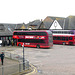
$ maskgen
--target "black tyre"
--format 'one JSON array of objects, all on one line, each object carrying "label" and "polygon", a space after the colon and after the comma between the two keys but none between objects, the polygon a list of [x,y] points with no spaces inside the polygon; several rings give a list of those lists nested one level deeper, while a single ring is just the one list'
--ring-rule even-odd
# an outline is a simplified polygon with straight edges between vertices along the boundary
[{"label": "black tyre", "polygon": [[17,45],[21,47],[21,44],[19,44]]},{"label": "black tyre", "polygon": [[65,45],[65,42],[63,42],[63,45]]}]

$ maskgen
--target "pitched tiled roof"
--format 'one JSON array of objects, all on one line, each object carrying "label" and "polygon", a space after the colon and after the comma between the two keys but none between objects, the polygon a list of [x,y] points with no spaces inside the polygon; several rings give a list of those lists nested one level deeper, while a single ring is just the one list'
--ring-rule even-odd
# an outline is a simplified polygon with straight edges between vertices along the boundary
[{"label": "pitched tiled roof", "polygon": [[40,27],[41,21],[39,20],[35,20],[33,21],[28,23],[27,26],[35,26],[35,29],[38,29],[39,25]]},{"label": "pitched tiled roof", "polygon": [[53,20],[49,17],[47,16],[44,20],[43,22],[53,22],[55,20]]},{"label": "pitched tiled roof", "polygon": [[16,24],[15,30],[16,29],[20,29],[22,27],[23,23],[21,24]]},{"label": "pitched tiled roof", "polygon": [[40,28],[43,27],[41,25],[45,25],[43,26],[44,28],[45,29],[49,29],[51,26],[53,22],[53,21],[50,17],[46,17],[42,23],[40,24]]},{"label": "pitched tiled roof", "polygon": [[[56,17],[48,16],[44,19],[43,24],[46,29],[49,29],[55,20],[59,21],[58,22],[61,26],[63,29],[64,19],[66,18],[60,17]],[[41,26],[40,25],[40,27],[41,27]]]},{"label": "pitched tiled roof", "polygon": [[54,21],[57,20],[61,27],[63,28],[65,18],[63,17],[57,17],[47,16],[50,18]]},{"label": "pitched tiled roof", "polygon": [[6,29],[11,28],[9,29],[13,32],[16,26],[16,24],[3,24],[5,28]]},{"label": "pitched tiled roof", "polygon": [[13,32],[9,30],[7,28],[3,30],[0,30],[0,36],[9,36],[13,34]]},{"label": "pitched tiled roof", "polygon": [[31,24],[34,25],[40,25],[41,21],[40,20],[36,20]]},{"label": "pitched tiled roof", "polygon": [[75,29],[75,16],[68,16],[65,21],[65,27],[68,29]]},{"label": "pitched tiled roof", "polygon": [[8,30],[2,31],[0,31],[0,36],[8,36],[13,35],[13,33],[7,29]]},{"label": "pitched tiled roof", "polygon": [[0,36],[8,36],[12,35],[15,28],[15,24],[9,24],[4,23],[0,24]]},{"label": "pitched tiled roof", "polygon": [[0,24],[0,30],[4,30],[5,28],[3,24]]},{"label": "pitched tiled roof", "polygon": [[44,22],[45,28],[48,29],[50,28],[53,22]]}]

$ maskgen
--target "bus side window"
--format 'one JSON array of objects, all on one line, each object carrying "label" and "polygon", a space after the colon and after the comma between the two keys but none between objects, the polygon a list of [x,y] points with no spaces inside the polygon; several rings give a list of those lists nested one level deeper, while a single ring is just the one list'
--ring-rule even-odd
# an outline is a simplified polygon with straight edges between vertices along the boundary
[{"label": "bus side window", "polygon": [[61,37],[63,38],[61,39],[65,41],[65,37]]},{"label": "bus side window", "polygon": [[56,38],[54,35],[53,40],[56,40],[57,37]]},{"label": "bus side window", "polygon": [[68,41],[68,37],[66,37],[66,41]]},{"label": "bus side window", "polygon": [[69,37],[69,40],[72,40],[72,37]]},{"label": "bus side window", "polygon": [[70,32],[70,34],[75,34],[72,32]]},{"label": "bus side window", "polygon": [[57,40],[61,40],[61,38],[59,37],[57,37]]},{"label": "bus side window", "polygon": [[70,32],[67,33],[70,34]]}]

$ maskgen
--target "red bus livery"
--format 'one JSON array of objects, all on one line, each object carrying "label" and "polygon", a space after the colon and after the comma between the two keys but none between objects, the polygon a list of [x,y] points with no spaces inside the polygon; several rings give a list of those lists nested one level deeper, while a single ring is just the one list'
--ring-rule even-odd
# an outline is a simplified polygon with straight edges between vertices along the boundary
[{"label": "red bus livery", "polygon": [[16,42],[17,47],[18,46],[22,46],[24,42],[24,46],[28,47],[32,47],[43,48],[49,48],[53,46],[53,41],[52,32],[48,30],[42,30],[44,31],[40,30],[37,30],[33,31],[14,31],[13,34],[13,41]]},{"label": "red bus livery", "polygon": [[75,45],[75,31],[73,30],[52,30],[53,34],[53,43],[56,44],[60,44],[71,45]]}]

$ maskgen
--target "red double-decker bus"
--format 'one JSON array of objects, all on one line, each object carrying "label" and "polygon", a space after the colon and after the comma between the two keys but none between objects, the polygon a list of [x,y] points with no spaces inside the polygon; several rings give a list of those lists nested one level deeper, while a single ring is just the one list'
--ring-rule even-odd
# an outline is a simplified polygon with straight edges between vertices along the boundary
[{"label": "red double-decker bus", "polygon": [[56,44],[60,44],[71,45],[75,45],[75,30],[52,30],[53,34],[53,43]]},{"label": "red double-decker bus", "polygon": [[32,31],[14,31],[13,34],[13,40],[16,44],[18,46],[22,46],[24,42],[24,46],[28,47],[32,47],[43,48],[49,48],[53,46],[53,41],[52,32],[48,30],[36,30]]}]

